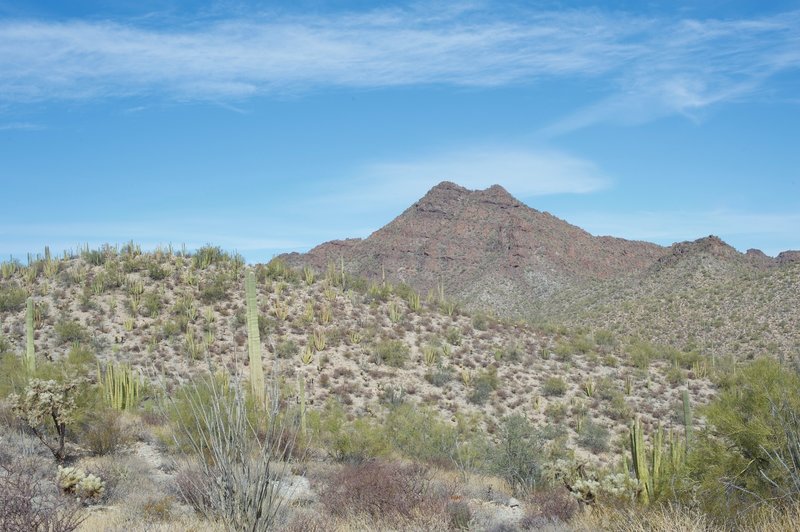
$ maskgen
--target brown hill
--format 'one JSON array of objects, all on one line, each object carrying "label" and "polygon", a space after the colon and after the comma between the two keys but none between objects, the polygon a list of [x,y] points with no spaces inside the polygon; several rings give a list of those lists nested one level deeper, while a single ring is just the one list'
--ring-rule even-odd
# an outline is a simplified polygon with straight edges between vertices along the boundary
[{"label": "brown hill", "polygon": [[304,254],[293,253],[282,257],[292,266],[311,266],[322,270],[331,262],[339,264],[341,259],[351,273],[373,279],[385,278],[408,283],[419,290],[434,290],[441,284],[447,294],[461,300],[473,308],[487,306],[502,314],[519,314],[534,308],[563,290],[591,280],[615,278],[644,271],[667,251],[656,244],[607,237],[597,237],[550,214],[533,209],[518,201],[498,184],[484,190],[472,191],[449,182],[442,182],[394,220],[365,239],[342,240],[325,243]]}]

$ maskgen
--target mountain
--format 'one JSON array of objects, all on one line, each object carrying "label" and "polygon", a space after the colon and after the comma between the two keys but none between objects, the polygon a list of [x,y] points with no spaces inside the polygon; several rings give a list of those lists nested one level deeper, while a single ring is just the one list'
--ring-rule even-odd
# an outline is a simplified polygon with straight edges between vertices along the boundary
[{"label": "mountain", "polygon": [[460,300],[473,310],[490,310],[498,314],[591,329],[607,329],[620,334],[722,356],[733,354],[745,358],[766,352],[793,358],[800,350],[800,251],[786,251],[773,258],[756,249],[741,253],[714,235],[665,247],[650,243],[603,236],[597,237],[550,214],[527,207],[498,185],[473,192],[450,182],[442,182],[385,227],[366,238],[327,242],[305,253],[282,256],[291,266],[310,266],[323,271],[329,263],[343,264],[350,272],[368,278],[404,282],[421,291],[438,289],[440,282],[449,296]]},{"label": "mountain", "polygon": [[751,358],[765,353],[782,358],[797,357],[800,352],[800,262],[790,259],[795,252],[785,252],[774,259],[752,249],[743,255],[714,236],[688,242],[674,244],[668,253],[640,275],[624,280],[617,279],[597,282],[566,290],[549,303],[546,314],[547,320],[578,326],[607,329],[617,334],[639,336],[653,342],[668,344],[683,349],[696,349],[720,357],[733,355],[739,358]]},{"label": "mountain", "polygon": [[304,254],[295,253],[282,256],[287,263],[296,267],[308,265],[322,271],[331,262],[338,264],[343,260],[345,268],[354,274],[374,279],[385,278],[406,283],[421,291],[437,289],[440,283],[448,295],[464,302],[471,308],[490,307],[500,314],[517,315],[526,313],[564,290],[591,280],[615,278],[643,271],[664,255],[665,249],[658,245],[609,237],[597,237],[548,213],[535,210],[523,204],[498,185],[482,190],[472,191],[450,182],[442,182],[394,220],[365,239],[338,240],[322,244]]}]

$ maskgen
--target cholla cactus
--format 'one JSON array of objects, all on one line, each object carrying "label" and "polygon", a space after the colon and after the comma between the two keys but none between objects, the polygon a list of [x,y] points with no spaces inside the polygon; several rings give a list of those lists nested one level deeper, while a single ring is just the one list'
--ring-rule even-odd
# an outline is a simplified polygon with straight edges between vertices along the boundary
[{"label": "cholla cactus", "polygon": [[594,504],[599,500],[612,498],[634,501],[638,492],[638,481],[626,473],[611,473],[601,476],[597,472],[587,471],[583,465],[577,465],[571,461],[559,459],[545,469],[545,474],[551,481],[563,483],[578,502],[590,505]]},{"label": "cholla cactus", "polygon": [[[66,456],[65,449],[66,426],[72,422],[76,408],[76,404],[73,392],[81,382],[74,380],[61,383],[51,380],[32,379],[22,396],[14,394],[9,398],[15,414],[24,421],[44,445],[48,447],[58,462],[63,461]],[[54,443],[47,435],[46,425],[52,421],[57,435],[57,439]]]},{"label": "cholla cactus", "polygon": [[75,467],[64,467],[58,466],[56,481],[59,488],[63,491],[69,493],[73,493],[76,487],[86,476],[84,471]]},{"label": "cholla cactus", "polygon": [[92,474],[87,475],[84,470],[74,467],[63,467],[59,466],[56,477],[57,483],[60,489],[66,493],[75,495],[80,499],[85,501],[94,500],[99,500],[105,494],[105,482],[98,477]]},{"label": "cholla cactus", "polygon": [[592,478],[587,478],[585,479],[578,479],[569,487],[571,495],[579,501],[590,504],[597,500],[600,490],[601,485],[600,482]]},{"label": "cholla cactus", "polygon": [[622,473],[609,474],[602,478],[600,488],[601,492],[619,499],[623,499],[634,500],[639,490],[639,485],[638,481],[627,473],[621,472]]},{"label": "cholla cactus", "polygon": [[75,487],[74,492],[81,500],[97,500],[101,499],[105,492],[105,482],[98,477],[92,474],[87,474]]}]

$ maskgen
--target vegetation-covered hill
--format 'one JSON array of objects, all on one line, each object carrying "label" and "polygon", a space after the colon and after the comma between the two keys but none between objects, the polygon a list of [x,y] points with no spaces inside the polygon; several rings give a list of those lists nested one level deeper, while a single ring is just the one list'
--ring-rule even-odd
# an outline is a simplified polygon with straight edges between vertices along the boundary
[{"label": "vegetation-covered hill", "polygon": [[581,326],[606,329],[620,335],[635,335],[652,342],[667,344],[686,350],[698,350],[713,358],[734,356],[740,359],[748,359],[764,354],[787,360],[800,357],[800,263],[788,261],[781,263],[759,260],[754,253],[741,254],[715,237],[708,237],[694,242],[676,244],[671,252],[643,273],[634,277],[594,283],[566,291],[540,312],[540,319]]},{"label": "vegetation-covered hill", "polygon": [[[520,412],[546,428],[556,440],[568,442],[583,456],[607,459],[613,437],[624,438],[631,413],[641,413],[646,424],[675,424],[681,389],[688,389],[695,405],[705,404],[712,393],[704,361],[697,354],[657,348],[604,333],[544,333],[520,322],[501,321],[481,313],[466,315],[445,294],[425,299],[407,286],[365,281],[342,274],[338,269],[294,271],[277,261],[255,267],[260,330],[267,369],[298,388],[303,381],[309,405],[322,406],[330,397],[356,416],[378,416],[384,406],[407,401],[433,408],[445,419],[468,418],[480,428],[494,433],[503,417]],[[0,319],[5,349],[16,353],[25,350],[26,296],[33,296],[36,351],[47,358],[62,359],[75,343],[88,344],[101,362],[124,362],[173,387],[219,367],[232,374],[243,374],[247,360],[247,338],[243,282],[246,267],[241,258],[207,246],[191,257],[165,250],[142,254],[132,243],[119,250],[109,247],[65,259],[40,257],[28,266],[5,264]],[[580,446],[588,427],[609,433],[606,443]]]},{"label": "vegetation-covered hill", "polygon": [[[710,359],[691,346],[676,348],[592,327],[572,329],[496,319],[488,312],[463,312],[442,288],[422,297],[407,285],[354,277],[333,262],[323,269],[292,270],[279,260],[248,267],[241,258],[208,245],[194,253],[164,249],[144,253],[134,244],[56,256],[31,256],[25,265],[11,261],[0,264],[0,377],[0,525],[8,529],[111,530],[281,529],[290,530],[535,530],[555,526],[573,530],[644,529],[657,521],[662,531],[700,523],[709,528],[784,526],[797,522],[799,493],[791,487],[800,474],[789,465],[800,404],[797,375],[767,358],[746,366],[729,357]],[[685,266],[702,284],[705,269],[731,275],[730,263],[690,252],[675,260],[659,260],[647,275],[671,276]],[[258,367],[267,374],[267,387],[258,386]],[[749,513],[756,508],[789,514]],[[251,296],[245,297],[245,277],[251,284]]]}]

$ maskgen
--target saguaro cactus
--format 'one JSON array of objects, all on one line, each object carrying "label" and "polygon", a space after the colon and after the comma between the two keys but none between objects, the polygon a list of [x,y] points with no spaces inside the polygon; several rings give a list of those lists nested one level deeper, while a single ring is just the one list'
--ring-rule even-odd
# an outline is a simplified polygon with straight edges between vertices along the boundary
[{"label": "saguaro cactus", "polygon": [[247,323],[248,345],[250,377],[250,384],[253,395],[261,405],[266,406],[266,394],[261,351],[261,346],[258,322],[258,311],[255,276],[254,272],[251,270],[246,274],[245,286],[247,311],[246,318]]},{"label": "saguaro cactus", "polygon": [[34,305],[33,298],[29,297],[27,301],[26,328],[26,341],[25,366],[28,372],[32,374],[35,370],[36,366],[35,357],[34,334]]}]

